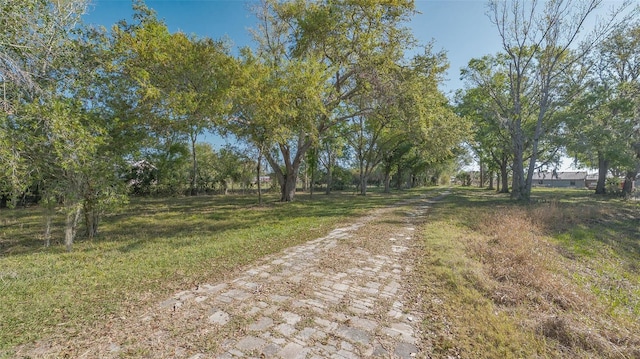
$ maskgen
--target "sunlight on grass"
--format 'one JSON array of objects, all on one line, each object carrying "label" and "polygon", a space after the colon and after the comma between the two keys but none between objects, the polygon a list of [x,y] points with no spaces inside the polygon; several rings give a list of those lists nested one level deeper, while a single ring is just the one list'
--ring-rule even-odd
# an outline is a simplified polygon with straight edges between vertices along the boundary
[{"label": "sunlight on grass", "polygon": [[637,224],[640,217],[640,208],[636,203],[596,197],[587,191],[535,190],[532,204],[510,203],[504,196],[483,190],[465,188],[455,192],[438,205],[422,230],[425,246],[424,261],[420,268],[424,277],[422,290],[426,299],[425,312],[432,314],[423,324],[438,357],[510,358],[531,357],[637,357],[640,353],[640,328],[638,304],[640,300],[640,228]]},{"label": "sunlight on grass", "polygon": [[[14,346],[53,334],[72,336],[87,325],[123,315],[143,305],[151,305],[176,291],[203,283],[217,281],[266,255],[326,234],[338,224],[352,217],[416,194],[412,191],[390,195],[372,194],[366,197],[338,194],[328,196],[315,195],[313,199],[301,193],[297,202],[286,204],[275,202],[275,197],[268,197],[264,207],[256,206],[254,197],[244,196],[177,198],[162,199],[152,198],[133,199],[126,211],[104,218],[99,236],[92,241],[81,240],[75,244],[73,252],[67,254],[59,244],[44,249],[41,238],[42,222],[38,208],[2,212],[4,222],[0,235],[2,253],[0,271],[0,307],[12,309],[0,311],[0,354]],[[61,240],[62,232],[58,230],[53,234],[56,241]],[[61,227],[62,219],[57,217],[56,225]]]}]

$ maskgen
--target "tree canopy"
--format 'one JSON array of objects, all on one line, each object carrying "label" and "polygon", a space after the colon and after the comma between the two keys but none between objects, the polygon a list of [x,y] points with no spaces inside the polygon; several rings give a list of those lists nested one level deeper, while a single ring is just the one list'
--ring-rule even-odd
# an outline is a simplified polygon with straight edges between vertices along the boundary
[{"label": "tree canopy", "polygon": [[[372,181],[390,191],[393,178],[398,188],[439,182],[439,176],[449,179],[456,173],[446,173],[468,145],[485,165],[502,176],[502,190],[508,192],[510,175],[513,199],[525,199],[529,197],[533,170],[556,164],[563,149],[582,163],[601,168],[603,178],[609,170],[624,174],[628,183],[637,176],[640,165],[638,126],[638,23],[618,21],[616,12],[582,42],[586,21],[602,1],[489,2],[489,15],[502,41],[503,52],[471,60],[462,73],[468,87],[457,95],[455,108],[440,90],[448,64],[445,51],[435,51],[433,44],[418,44],[407,25],[416,12],[412,0],[263,1],[253,5],[256,23],[253,46],[233,51],[229,41],[171,31],[142,0],[133,3],[134,17],[122,20],[109,29],[97,29],[81,24],[87,3],[83,0],[0,1],[0,81],[0,207],[37,202],[42,206],[48,240],[54,215],[65,215],[66,245],[70,250],[81,223],[88,237],[97,235],[101,215],[135,195],[227,193],[237,187],[246,190],[273,180],[283,202],[294,201],[300,174],[306,174],[304,188],[323,182],[329,194],[337,181],[341,186],[352,185],[364,196]],[[235,146],[216,147],[207,143],[213,134],[231,139]]]}]

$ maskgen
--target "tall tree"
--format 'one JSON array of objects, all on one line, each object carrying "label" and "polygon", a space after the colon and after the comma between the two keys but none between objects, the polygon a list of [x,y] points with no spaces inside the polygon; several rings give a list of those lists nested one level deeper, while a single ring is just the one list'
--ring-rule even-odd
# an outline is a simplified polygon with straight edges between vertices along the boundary
[{"label": "tall tree", "polygon": [[1,85],[0,104],[0,193],[5,203],[12,196],[11,204],[15,205],[17,195],[24,192],[34,182],[34,176],[37,172],[38,159],[32,151],[42,143],[33,126],[38,124],[24,120],[24,107],[34,103],[37,97],[45,100],[54,93],[56,77],[51,76],[59,59],[68,55],[72,50],[70,43],[73,37],[73,31],[79,23],[87,5],[87,0],[52,1],[27,0],[23,1],[0,1],[0,77]]},{"label": "tall tree", "polygon": [[599,47],[599,52],[604,62],[609,64],[611,82],[619,89],[621,99],[628,101],[631,108],[625,121],[630,130],[626,134],[628,138],[627,158],[628,162],[624,169],[626,173],[623,188],[623,195],[630,196],[634,181],[640,172],[640,22],[636,21],[632,23],[626,23],[611,34]]},{"label": "tall tree", "polygon": [[[489,2],[489,17],[496,26],[502,42],[503,49],[507,56],[507,63],[511,114],[506,119],[511,137],[513,156],[513,174],[512,199],[529,199],[531,188],[531,183],[538,156],[538,147],[543,136],[549,130],[548,121],[563,102],[558,91],[561,85],[560,78],[568,68],[581,59],[608,33],[613,29],[622,9],[628,6],[628,2],[614,12],[610,18],[598,24],[597,28],[575,53],[571,54],[571,49],[580,39],[579,35],[584,32],[587,19],[603,4],[602,0],[577,1],[571,0],[561,0],[545,2],[524,0],[512,1],[493,1]],[[529,106],[534,106],[535,127],[532,136],[528,139],[522,126],[526,119],[524,111],[526,98],[530,101]],[[531,154],[526,172],[525,171],[525,145],[526,141],[531,141]]]},{"label": "tall tree", "polygon": [[596,189],[596,194],[604,194],[607,190],[605,181],[610,170],[616,169],[626,173],[626,194],[630,192],[631,184],[637,175],[640,155],[638,151],[640,132],[638,93],[640,95],[640,57],[637,53],[640,49],[640,27],[636,24],[627,24],[617,29],[604,41],[600,44],[592,55],[585,59],[585,66],[588,70],[583,92],[566,113],[568,149],[581,163],[600,169]]},{"label": "tall tree", "polygon": [[122,22],[114,29],[117,40],[129,53],[125,69],[138,83],[141,93],[142,105],[148,107],[159,120],[157,131],[164,131],[185,136],[190,145],[192,168],[190,179],[190,195],[197,194],[197,182],[198,170],[196,144],[199,136],[219,126],[229,109],[228,93],[231,81],[230,67],[233,63],[227,45],[222,41],[215,41],[209,38],[199,38],[179,32],[171,34],[165,24],[156,18],[154,13],[139,3],[135,5],[137,22],[133,24]]},{"label": "tall tree", "polygon": [[245,111],[244,122],[260,130],[255,133],[269,131],[273,136],[268,137],[277,151],[265,151],[265,156],[271,165],[281,186],[281,201],[291,201],[294,197],[298,172],[306,152],[330,128],[368,110],[353,105],[351,100],[371,86],[376,86],[375,70],[392,64],[402,57],[403,50],[411,44],[410,37],[403,24],[413,13],[413,2],[401,1],[377,3],[364,0],[352,1],[312,2],[299,0],[287,2],[266,0],[255,10],[260,24],[254,33],[258,46],[253,68],[259,72],[255,77],[263,80],[257,85],[266,91],[251,94],[257,102],[265,103],[261,109],[251,108],[252,116],[248,116],[249,110]]},{"label": "tall tree", "polygon": [[[66,215],[65,242],[67,249],[71,249],[81,215],[84,210],[87,233],[90,237],[97,232],[99,213],[106,203],[117,198],[117,178],[110,145],[109,126],[100,114],[98,105],[92,101],[98,87],[94,85],[98,77],[103,74],[101,39],[96,33],[80,27],[80,18],[86,8],[86,1],[44,1],[2,2],[2,32],[0,42],[0,72],[3,82],[3,112],[0,116],[0,142],[7,142],[8,146],[0,146],[0,160],[11,175],[8,188],[14,192],[23,191],[29,186],[37,189],[49,217],[60,200]],[[48,218],[45,235],[48,241],[51,222]]]},{"label": "tall tree", "polygon": [[336,127],[333,130],[326,134],[321,140],[319,151],[318,159],[324,170],[326,175],[325,180],[326,185],[325,194],[330,194],[333,187],[333,171],[339,159],[344,157],[346,144],[344,138],[340,136],[340,132]]},{"label": "tall tree", "polygon": [[510,114],[508,83],[506,74],[497,70],[502,66],[495,66],[495,62],[500,60],[490,56],[486,56],[481,59],[471,60],[467,68],[462,70],[462,76],[473,86],[480,83],[481,86],[471,87],[457,94],[457,111],[459,115],[467,118],[472,122],[473,136],[470,145],[478,156],[481,162],[489,164],[489,169],[495,169],[500,175],[500,192],[509,193],[508,173],[513,151],[511,149],[511,141],[505,119]]}]

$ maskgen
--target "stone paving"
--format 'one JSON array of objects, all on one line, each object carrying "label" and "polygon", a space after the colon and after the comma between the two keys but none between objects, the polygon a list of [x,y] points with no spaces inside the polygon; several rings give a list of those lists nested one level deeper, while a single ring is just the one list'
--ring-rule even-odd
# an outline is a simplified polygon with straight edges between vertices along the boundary
[{"label": "stone paving", "polygon": [[[407,358],[420,357],[418,326],[421,319],[418,313],[412,311],[403,300],[403,277],[411,268],[402,264],[401,258],[413,239],[415,218],[428,208],[429,201],[423,201],[405,216],[405,224],[397,228],[393,236],[387,239],[387,253],[374,255],[361,248],[354,248],[350,255],[350,263],[337,272],[319,265],[324,254],[337,248],[340,241],[347,241],[358,234],[360,228],[384,215],[383,210],[361,219],[347,227],[335,229],[326,236],[289,249],[277,258],[248,270],[242,275],[228,282],[211,285],[201,285],[196,290],[182,291],[159,305],[163,308],[179,308],[188,301],[212,304],[206,321],[213,326],[226,326],[234,316],[246,320],[246,333],[221,344],[222,352],[217,354],[201,353],[193,355],[189,359],[267,357],[291,359],[298,358],[348,358],[381,357]],[[275,293],[262,293],[272,283],[288,283],[288,291]],[[308,284],[300,293],[294,290],[302,282]]]},{"label": "stone paving", "polygon": [[204,284],[178,293],[146,311],[137,321],[140,330],[133,329],[124,337],[121,329],[116,329],[106,338],[98,338],[82,357],[137,357],[202,359],[209,358],[278,358],[286,359],[305,358],[402,358],[427,357],[419,329],[421,318],[415,298],[408,296],[411,267],[410,250],[420,217],[436,199],[421,198],[397,207],[381,209],[357,220],[348,226],[335,229],[324,237],[312,240],[269,257],[235,277],[220,283]]}]

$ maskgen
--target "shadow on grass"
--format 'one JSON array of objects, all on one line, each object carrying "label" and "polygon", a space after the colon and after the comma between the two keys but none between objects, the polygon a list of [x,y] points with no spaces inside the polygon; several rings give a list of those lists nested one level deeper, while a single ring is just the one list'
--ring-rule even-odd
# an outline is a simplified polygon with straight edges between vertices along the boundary
[{"label": "shadow on grass", "polygon": [[534,189],[529,203],[511,201],[508,194],[498,194],[487,190],[468,188],[458,188],[449,196],[437,205],[439,209],[435,215],[442,216],[452,213],[459,213],[460,207],[468,210],[469,215],[457,220],[472,228],[476,225],[479,213],[488,213],[496,216],[495,221],[500,221],[499,214],[512,208],[525,209],[536,223],[550,235],[561,239],[569,245],[576,247],[593,245],[594,241],[608,247],[620,257],[633,261],[640,260],[640,203],[616,198],[597,196],[591,191],[585,190],[550,189]]},{"label": "shadow on grass", "polygon": [[[390,194],[384,194],[373,191],[367,196],[356,195],[351,192],[333,193],[329,195],[315,193],[312,198],[308,193],[298,193],[293,203],[279,203],[275,194],[263,195],[264,204],[258,205],[256,195],[243,195],[154,198],[131,198],[130,203],[118,213],[105,216],[100,224],[98,235],[91,240],[83,236],[84,227],[79,228],[76,244],[76,250],[89,251],[95,250],[96,246],[79,246],[90,241],[123,243],[119,251],[130,252],[159,241],[168,241],[176,247],[187,246],[195,238],[209,237],[213,239],[236,230],[258,229],[264,225],[283,225],[307,218],[348,218],[366,213],[368,211],[415,195],[412,191],[397,192]],[[64,236],[64,217],[58,213],[52,222],[51,242],[53,247],[45,248],[43,238],[44,222],[42,210],[36,207],[22,209],[0,210],[0,256],[14,256],[44,251],[51,252],[60,251]]]}]

